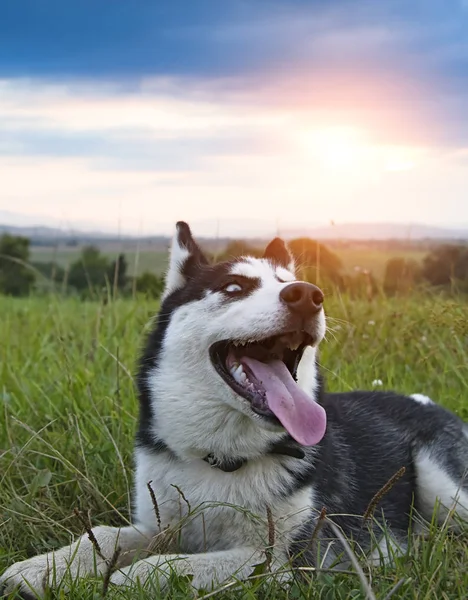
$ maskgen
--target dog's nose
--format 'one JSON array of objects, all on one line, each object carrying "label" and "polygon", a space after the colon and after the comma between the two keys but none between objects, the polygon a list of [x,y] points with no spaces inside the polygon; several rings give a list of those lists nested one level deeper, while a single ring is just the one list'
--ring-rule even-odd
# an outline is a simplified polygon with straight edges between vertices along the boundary
[{"label": "dog's nose", "polygon": [[312,313],[318,312],[322,307],[324,296],[323,292],[316,286],[312,284],[304,282],[297,282],[286,286],[280,293],[280,298],[292,311],[300,314],[306,316]]}]

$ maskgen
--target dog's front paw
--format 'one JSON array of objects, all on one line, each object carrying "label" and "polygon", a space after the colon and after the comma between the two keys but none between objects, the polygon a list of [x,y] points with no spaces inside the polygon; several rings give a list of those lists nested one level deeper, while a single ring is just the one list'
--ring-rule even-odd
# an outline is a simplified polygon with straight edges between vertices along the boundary
[{"label": "dog's front paw", "polygon": [[17,589],[20,593],[20,597],[27,599],[43,598],[45,590],[53,577],[66,570],[66,564],[62,566],[52,560],[52,556],[48,555],[40,555],[24,561],[18,562],[9,567],[0,578],[0,597],[9,595]]},{"label": "dog's front paw", "polygon": [[166,569],[162,568],[150,560],[140,560],[130,566],[120,569],[112,574],[110,579],[111,583],[117,586],[130,588],[138,584],[142,586],[146,585],[151,580],[161,591],[166,587],[169,577],[170,572],[165,564]]}]

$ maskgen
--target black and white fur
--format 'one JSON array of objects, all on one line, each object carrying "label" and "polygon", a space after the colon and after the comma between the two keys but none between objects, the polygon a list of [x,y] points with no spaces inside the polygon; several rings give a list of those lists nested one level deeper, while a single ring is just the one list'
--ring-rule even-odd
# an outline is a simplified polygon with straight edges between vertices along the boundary
[{"label": "black and white fur", "polygon": [[[440,503],[438,517],[441,522],[452,508],[461,519],[468,519],[468,484],[465,479],[468,462],[468,428],[460,419],[420,394],[408,397],[389,392],[324,393],[316,361],[316,349],[325,332],[324,310],[314,311],[308,323],[314,343],[306,347],[296,372],[299,385],[326,408],[328,425],[325,436],[317,446],[300,448],[278,424],[255,413],[247,401],[236,393],[216,371],[208,353],[211,346],[222,339],[262,339],[280,332],[290,318],[290,307],[280,299],[281,290],[295,281],[294,264],[284,244],[278,238],[269,245],[263,259],[248,257],[210,266],[184,223],[177,224],[163,300],[154,331],[150,334],[140,365],[138,382],[141,406],[135,453],[134,526],[120,528],[101,526],[92,530],[102,553],[98,556],[87,535],[65,548],[14,564],[1,576],[0,587],[5,594],[19,586],[24,597],[43,597],[46,587],[60,584],[67,570],[73,577],[105,572],[117,546],[122,550],[111,581],[115,585],[132,587],[138,578],[143,584],[150,579],[165,587],[171,572],[193,575],[192,586],[206,589],[232,578],[247,578],[257,564],[264,562],[268,538],[267,506],[271,511],[276,533],[270,568],[279,568],[299,551],[301,562],[330,565],[341,551],[326,521],[318,532],[314,532],[322,507],[346,536],[371,549],[368,529],[363,537],[362,517],[377,492],[404,466],[407,471],[380,500],[374,514],[384,519],[396,545],[401,545],[408,533],[411,510],[430,521],[435,506]],[[167,526],[180,530],[166,555],[153,551]],[[159,525],[147,483],[151,482],[160,512]],[[374,557],[389,554],[384,542],[374,550]],[[235,469],[222,468],[234,463]]]}]

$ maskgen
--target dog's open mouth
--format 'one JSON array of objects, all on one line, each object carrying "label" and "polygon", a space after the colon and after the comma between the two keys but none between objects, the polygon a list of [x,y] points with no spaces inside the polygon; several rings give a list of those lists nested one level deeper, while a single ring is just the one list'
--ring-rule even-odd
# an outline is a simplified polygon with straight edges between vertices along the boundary
[{"label": "dog's open mouth", "polygon": [[266,419],[279,423],[300,443],[304,445],[317,444],[324,435],[326,424],[325,410],[299,387],[295,380],[297,368],[305,348],[313,343],[313,338],[305,331],[293,331],[246,343],[234,340],[225,340],[214,344],[210,349],[210,356],[214,367],[227,384],[239,395],[249,402],[252,409],[256,414]]}]

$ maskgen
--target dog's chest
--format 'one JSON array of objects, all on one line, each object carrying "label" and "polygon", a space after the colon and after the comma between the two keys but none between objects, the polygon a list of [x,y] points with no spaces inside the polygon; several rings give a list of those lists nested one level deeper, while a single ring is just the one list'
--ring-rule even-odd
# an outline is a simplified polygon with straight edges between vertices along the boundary
[{"label": "dog's chest", "polygon": [[[310,515],[313,503],[313,494],[310,487],[288,494],[290,476],[277,462],[269,458],[260,464],[248,464],[234,473],[226,473],[201,461],[183,463],[161,456],[152,456],[142,452],[137,459],[136,519],[146,525],[155,522],[154,506],[146,485],[148,481],[152,482],[161,515],[162,526],[181,526],[180,537],[181,550],[188,552],[199,552],[225,549],[240,545],[267,545],[268,530],[273,528],[276,539],[284,539],[287,544],[299,527]],[[267,512],[270,508],[273,519],[268,523]]]}]

